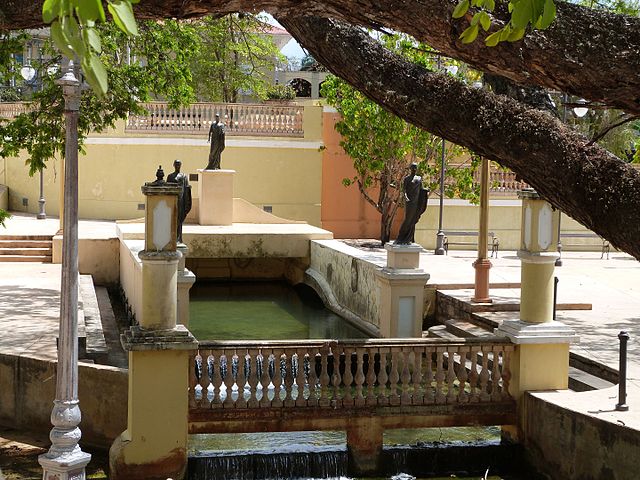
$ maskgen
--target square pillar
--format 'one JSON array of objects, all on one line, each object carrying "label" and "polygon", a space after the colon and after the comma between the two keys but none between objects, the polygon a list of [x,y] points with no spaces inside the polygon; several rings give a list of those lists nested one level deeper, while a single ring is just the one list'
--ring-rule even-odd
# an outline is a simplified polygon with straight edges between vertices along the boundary
[{"label": "square pillar", "polygon": [[416,244],[402,245],[386,244],[387,256],[387,266],[380,271],[376,272],[378,285],[380,292],[380,314],[379,323],[381,336],[385,338],[420,338],[422,334],[423,306],[424,302],[424,287],[431,275],[418,268],[419,262],[419,254],[423,248]]},{"label": "square pillar", "polygon": [[233,179],[235,172],[234,170],[204,170],[198,169],[198,174],[199,178],[198,183],[199,202],[198,213],[198,223],[201,225],[231,225],[233,222]]}]

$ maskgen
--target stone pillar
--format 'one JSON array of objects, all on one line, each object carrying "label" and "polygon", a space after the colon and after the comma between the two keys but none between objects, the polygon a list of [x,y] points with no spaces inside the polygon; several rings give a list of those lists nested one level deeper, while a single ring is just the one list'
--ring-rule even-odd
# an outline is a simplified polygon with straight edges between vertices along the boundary
[{"label": "stone pillar", "polygon": [[473,265],[475,269],[475,289],[472,301],[480,303],[487,303],[492,301],[489,295],[489,271],[492,265],[490,261],[487,257],[488,253],[488,231],[489,209],[489,160],[485,158],[482,159],[481,180],[480,205],[478,244],[478,256]]},{"label": "stone pillar", "polygon": [[422,334],[423,306],[424,302],[424,287],[430,276],[419,268],[419,255],[422,250],[421,246],[416,244],[402,245],[386,244],[387,256],[387,266],[377,273],[380,296],[380,313],[379,324],[381,336],[387,338],[399,337],[403,338],[414,337],[419,338]]},{"label": "stone pillar", "polygon": [[178,264],[177,281],[177,323],[181,324],[188,328],[189,322],[189,292],[196,280],[195,274],[189,270],[185,268],[185,262],[188,251],[188,246],[179,243],[177,248],[182,255]]},{"label": "stone pillar", "polygon": [[233,222],[233,179],[235,172],[234,170],[199,170],[198,191],[199,195],[198,222],[201,225],[231,225]]},{"label": "stone pillar", "polygon": [[[521,246],[518,255],[522,261],[521,272],[521,297],[520,318],[516,320],[506,320],[496,330],[496,334],[508,337],[516,346],[510,365],[511,374],[510,393],[519,402],[525,392],[531,390],[568,389],[569,345],[578,341],[578,337],[573,329],[562,323],[553,320],[553,291],[554,265],[558,254],[556,250],[558,213],[532,189],[520,191],[519,196],[523,200],[522,211]],[[504,429],[506,436],[516,439],[521,435],[519,430]]]},{"label": "stone pillar", "polygon": [[381,470],[381,466],[383,443],[383,428],[381,424],[380,418],[372,417],[367,417],[363,418],[355,418],[350,421],[347,430],[348,470],[349,475],[361,476],[368,476],[379,474]]},{"label": "stone pillar", "polygon": [[148,183],[141,189],[146,196],[145,249],[139,255],[142,261],[142,284],[143,300],[139,326],[132,327],[121,336],[122,345],[129,353],[128,427],[114,442],[110,450],[110,478],[117,480],[153,480],[180,479],[184,477],[187,462],[188,412],[188,365],[191,351],[198,347],[196,340],[184,326],[177,324],[177,269],[181,253],[176,251],[177,196],[181,187],[162,181],[163,172],[159,168],[156,182]]}]

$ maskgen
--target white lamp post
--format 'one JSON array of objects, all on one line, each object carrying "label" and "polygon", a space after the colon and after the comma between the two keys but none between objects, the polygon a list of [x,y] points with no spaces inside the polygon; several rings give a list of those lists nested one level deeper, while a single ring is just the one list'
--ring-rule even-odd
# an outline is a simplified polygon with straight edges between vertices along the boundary
[{"label": "white lamp post", "polygon": [[51,416],[53,427],[50,434],[52,444],[48,452],[39,456],[38,460],[43,469],[43,480],[85,480],[85,467],[92,456],[82,451],[78,443],[81,437],[81,432],[78,426],[81,416],[78,399],[78,340],[77,336],[78,310],[78,144],[77,130],[80,98],[80,82],[74,75],[73,62],[69,61],[65,75],[56,82],[62,86],[65,103],[66,133],[65,150],[65,176],[62,275],[61,284],[59,344],[57,368],[56,395]]}]

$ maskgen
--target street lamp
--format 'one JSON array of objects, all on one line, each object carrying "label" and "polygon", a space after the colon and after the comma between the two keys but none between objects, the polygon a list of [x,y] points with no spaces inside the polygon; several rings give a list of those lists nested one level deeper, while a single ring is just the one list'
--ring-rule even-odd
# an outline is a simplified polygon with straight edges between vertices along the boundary
[{"label": "street lamp", "polygon": [[[39,211],[37,215],[37,219],[46,219],[45,206],[44,189],[43,168],[39,168],[39,198],[38,202],[39,206]],[[20,69],[20,73],[23,79],[27,82],[31,82],[35,77],[37,72],[30,64],[30,60],[27,60],[27,63]]]},{"label": "street lamp", "polygon": [[65,144],[65,170],[64,213],[60,310],[59,344],[56,374],[56,395],[51,416],[53,427],[50,434],[52,444],[48,452],[39,456],[38,460],[43,469],[43,479],[78,480],[85,478],[85,468],[91,458],[90,454],[83,452],[78,444],[82,434],[79,428],[81,414],[78,399],[78,339],[77,335],[78,315],[78,124],[80,97],[80,82],[75,76],[73,62],[70,60],[64,74],[56,83],[62,87],[65,104],[66,135]]}]

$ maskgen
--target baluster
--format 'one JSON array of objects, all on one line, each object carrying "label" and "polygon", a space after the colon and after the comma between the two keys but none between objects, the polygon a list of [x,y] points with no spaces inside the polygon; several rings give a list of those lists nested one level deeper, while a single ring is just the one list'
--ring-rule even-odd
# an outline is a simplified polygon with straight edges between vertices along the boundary
[{"label": "baluster", "polygon": [[248,351],[249,369],[248,383],[249,385],[249,397],[247,401],[247,408],[258,408],[257,391],[257,387],[259,380],[258,378],[257,363],[259,351],[256,349],[251,349]]},{"label": "baluster", "polygon": [[403,348],[401,354],[403,364],[402,369],[401,379],[402,385],[401,404],[408,405],[412,403],[411,399],[410,390],[410,383],[411,379],[410,368],[409,369],[411,350],[410,352],[410,347]]},{"label": "baluster", "polygon": [[397,347],[391,347],[391,368],[389,377],[390,389],[389,397],[390,405],[400,405],[400,397],[397,391],[398,385],[400,378],[398,366],[399,361],[398,357],[399,351],[398,353]]},{"label": "baluster", "polygon": [[445,374],[443,366],[443,362],[444,352],[446,349],[446,347],[436,347],[436,375],[435,373],[436,386],[435,399],[436,403],[445,403],[446,398],[444,394],[444,386]]},{"label": "baluster", "polygon": [[435,399],[434,388],[433,356],[435,353],[432,348],[426,347],[426,365],[425,370],[426,374],[425,383],[425,390],[424,394],[423,403],[426,404],[434,403]]},{"label": "baluster", "polygon": [[357,365],[355,379],[355,406],[361,406],[365,405],[365,399],[363,395],[363,385],[365,380],[364,369],[364,349],[360,347],[356,349],[357,359]]},{"label": "baluster", "polygon": [[[346,392],[349,391],[349,387],[345,387],[345,392],[341,394],[340,389],[343,383],[343,378],[340,373],[340,361],[342,352],[346,353],[346,348],[336,345],[332,348],[333,356],[333,370],[331,382],[333,387],[333,398],[332,405],[334,408],[340,406],[351,403],[346,396]],[[346,366],[345,371],[344,379],[346,383],[347,376]]]},{"label": "baluster", "polygon": [[297,366],[296,375],[297,395],[295,405],[298,406],[306,406],[305,393],[305,365],[307,357],[307,353],[305,347],[299,347],[296,352],[296,362]]},{"label": "baluster", "polygon": [[424,392],[421,387],[422,377],[422,349],[415,348],[413,352],[413,370],[411,379],[412,389],[413,390],[412,397],[412,405],[421,405],[424,400]]},{"label": "baluster", "polygon": [[503,351],[502,368],[502,399],[505,400],[510,399],[509,386],[511,376],[510,365],[512,349],[513,347],[509,346],[505,346]]},{"label": "baluster", "polygon": [[500,368],[500,354],[501,346],[494,345],[492,351],[492,358],[493,362],[492,366],[491,385],[491,400],[496,402],[500,401],[502,397],[502,393],[500,387],[500,381],[501,377]]},{"label": "baluster", "polygon": [[376,377],[375,368],[376,354],[378,349],[369,347],[368,352],[368,361],[366,379],[367,390],[366,397],[366,405],[375,405],[377,402],[375,394],[375,389]]},{"label": "baluster", "polygon": [[226,397],[223,402],[224,408],[232,408],[235,402],[232,397],[233,390],[233,386],[235,382],[233,375],[233,370],[234,352],[230,352],[225,350],[224,361],[224,371],[223,382],[226,388]]},{"label": "baluster", "polygon": [[460,363],[458,367],[457,373],[457,377],[459,382],[459,389],[458,402],[463,403],[467,403],[469,399],[468,393],[465,391],[467,384],[467,380],[468,376],[467,371],[467,354],[470,348],[466,347],[461,347],[459,352],[460,356]]},{"label": "baluster", "polygon": [[[189,358],[192,360],[189,365],[189,409],[191,410],[200,408],[207,393],[205,389],[202,388],[202,380],[204,376],[202,361],[202,357],[198,351],[194,356]],[[193,372],[190,370],[193,366]]]},{"label": "baluster", "polygon": [[328,387],[330,380],[328,373],[327,365],[328,361],[328,355],[330,351],[330,347],[328,345],[320,349],[321,359],[321,374],[319,378],[320,384],[320,393],[319,406],[324,407],[329,406]]},{"label": "baluster", "polygon": [[469,402],[478,402],[480,398],[479,397],[479,392],[480,390],[478,384],[479,379],[477,359],[478,359],[480,348],[479,346],[472,346],[470,349],[471,364],[468,382],[469,380],[470,393]]},{"label": "baluster", "polygon": [[277,354],[277,349],[274,353],[274,358],[273,363],[274,373],[272,382],[274,386],[274,397],[272,403],[272,407],[282,407],[283,404],[281,396],[281,389],[283,383],[282,374],[281,368],[284,354],[281,352]]},{"label": "baluster", "polygon": [[343,404],[346,405],[351,406],[354,404],[354,400],[352,390],[352,386],[354,382],[354,377],[352,373],[352,355],[354,352],[353,346],[346,346],[343,348],[344,358],[344,369],[343,384],[344,388],[343,399]]},{"label": "baluster", "polygon": [[284,407],[291,407],[295,405],[295,402],[293,398],[294,370],[294,356],[295,350],[286,349],[284,355],[284,378],[285,392]]},{"label": "baluster", "polygon": [[388,376],[387,371],[387,360],[388,348],[380,348],[380,370],[378,376],[378,396],[377,401],[378,405],[389,405],[389,399],[387,389]]},{"label": "baluster", "polygon": [[222,351],[218,351],[216,357],[213,353],[208,358],[208,373],[210,377],[210,381],[213,387],[213,398],[211,404],[212,408],[219,408],[222,406],[221,387],[222,383],[221,366],[221,359]]},{"label": "baluster", "polygon": [[484,345],[482,348],[482,369],[480,375],[480,401],[487,401],[491,398],[488,392],[489,373],[488,362],[488,354],[487,349]]},{"label": "baluster", "polygon": [[236,408],[247,408],[247,399],[245,399],[245,387],[247,383],[247,376],[245,370],[247,362],[250,358],[246,350],[242,349],[238,356],[237,374],[236,383],[238,391],[238,397],[236,401]]},{"label": "baluster", "polygon": [[457,396],[458,392],[456,392],[455,385],[456,376],[455,371],[455,351],[452,350],[456,347],[450,347],[450,349],[447,353],[447,403],[455,403]]},{"label": "baluster", "polygon": [[318,360],[319,362],[318,350],[317,348],[313,348],[309,350],[309,365],[308,380],[307,380],[309,391],[309,395],[307,401],[307,406],[317,406],[319,397],[318,392],[318,384],[319,380],[318,375],[316,369]]},{"label": "baluster", "polygon": [[271,384],[270,370],[270,366],[272,361],[271,350],[262,350],[262,368],[260,384],[262,385],[262,397],[259,402],[259,406],[262,408],[271,406],[271,401],[269,398],[269,388]]}]

